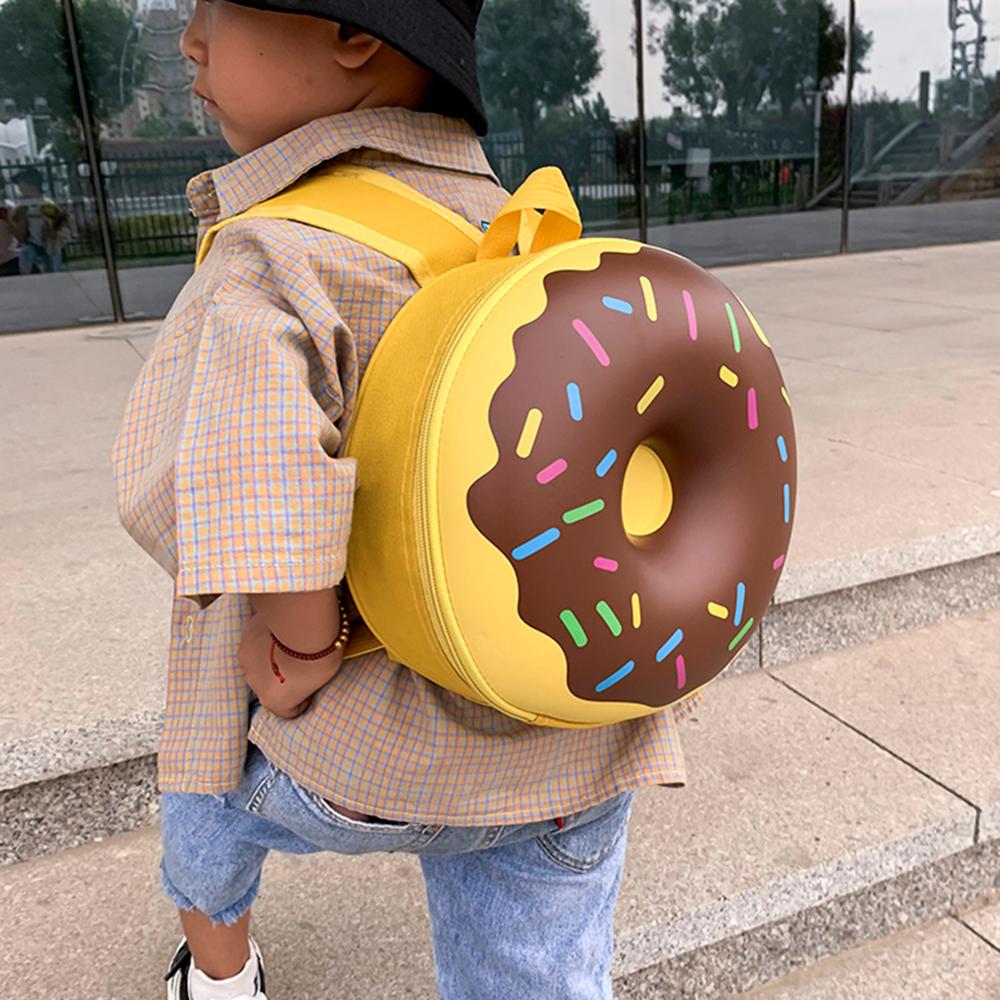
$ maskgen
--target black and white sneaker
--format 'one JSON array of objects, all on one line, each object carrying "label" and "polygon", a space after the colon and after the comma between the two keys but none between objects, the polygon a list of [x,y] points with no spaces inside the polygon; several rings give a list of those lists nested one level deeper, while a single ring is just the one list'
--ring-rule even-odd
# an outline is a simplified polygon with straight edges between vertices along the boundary
[{"label": "black and white sneaker", "polygon": [[[185,939],[182,939],[172,958],[169,968],[164,978],[167,984],[167,1000],[191,1000],[188,983],[190,971],[193,963],[191,952]],[[241,997],[236,1000],[267,1000],[265,993],[265,973],[261,953],[254,939],[250,936],[251,957],[256,960],[254,993]]]}]

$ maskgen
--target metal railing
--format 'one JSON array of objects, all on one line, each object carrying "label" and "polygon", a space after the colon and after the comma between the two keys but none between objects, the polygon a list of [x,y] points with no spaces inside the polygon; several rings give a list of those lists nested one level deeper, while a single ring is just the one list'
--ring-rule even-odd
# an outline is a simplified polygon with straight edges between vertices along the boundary
[{"label": "metal railing", "polygon": [[[810,158],[800,150],[791,150],[787,135],[766,137],[737,154],[730,152],[744,136],[717,137],[684,133],[683,144],[706,144],[719,140],[722,153],[713,160],[706,179],[689,178],[684,153],[676,150],[673,157],[658,157],[665,147],[654,132],[650,146],[647,191],[651,218],[658,222],[785,209],[794,201],[794,175]],[[100,161],[116,256],[123,264],[150,263],[193,257],[197,225],[189,210],[185,190],[191,177],[231,160],[229,153],[202,149],[108,156]],[[563,169],[589,228],[630,225],[639,215],[636,130],[626,125],[587,129],[553,138],[537,139],[529,150],[518,132],[485,137],[483,148],[506,187],[516,188],[536,164],[554,162]],[[28,166],[41,172],[44,192],[69,214],[71,237],[63,253],[68,267],[95,264],[102,258],[101,236],[89,168],[84,160],[45,160],[0,164],[0,184],[7,199],[17,201],[14,178]]]}]

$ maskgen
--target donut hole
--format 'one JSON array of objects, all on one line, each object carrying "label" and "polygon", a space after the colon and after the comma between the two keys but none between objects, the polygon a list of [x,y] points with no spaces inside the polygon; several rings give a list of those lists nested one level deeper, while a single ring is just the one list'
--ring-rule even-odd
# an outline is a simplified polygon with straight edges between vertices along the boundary
[{"label": "donut hole", "polygon": [[621,511],[624,528],[631,541],[637,543],[659,531],[669,518],[673,507],[674,495],[671,479],[657,442],[650,440],[639,445],[632,454],[627,465],[622,488]]}]

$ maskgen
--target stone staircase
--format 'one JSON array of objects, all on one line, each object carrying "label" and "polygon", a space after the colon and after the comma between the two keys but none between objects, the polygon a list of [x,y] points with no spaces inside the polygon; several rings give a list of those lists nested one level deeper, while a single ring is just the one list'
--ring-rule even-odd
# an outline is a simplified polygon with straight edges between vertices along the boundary
[{"label": "stone staircase", "polygon": [[[995,137],[970,159],[955,154],[983,128],[983,123],[960,120],[953,122],[927,120],[911,126],[880,150],[871,162],[853,176],[851,191],[851,208],[865,208],[943,200],[959,200],[1000,196],[1000,146]],[[838,208],[843,204],[839,182],[826,192],[817,203],[819,207]]]},{"label": "stone staircase", "polygon": [[[1000,997],[1000,912],[993,907],[1000,868],[1000,416],[984,402],[995,397],[1000,364],[995,331],[1000,301],[992,276],[997,244],[732,268],[719,275],[757,309],[781,360],[796,409],[802,474],[796,542],[772,609],[757,636],[682,729],[691,780],[684,790],[648,789],[638,796],[617,923],[616,997],[708,999],[758,990],[761,997],[935,1000],[959,995],[981,1000]],[[113,524],[102,460],[145,344],[143,331],[0,337],[0,388],[12,409],[0,433],[0,452],[11,475],[5,495],[5,627],[0,634],[6,701],[0,707],[0,889],[5,935],[0,997],[33,1000],[70,996],[119,1000],[161,998],[163,966],[177,939],[174,913],[159,891],[153,756],[159,722],[165,583]],[[272,1000],[434,998],[433,971],[419,868],[411,857],[271,857],[254,920],[267,952]],[[932,960],[949,977],[939,993],[930,973],[914,971]],[[54,519],[66,529],[58,551],[51,544]]]}]

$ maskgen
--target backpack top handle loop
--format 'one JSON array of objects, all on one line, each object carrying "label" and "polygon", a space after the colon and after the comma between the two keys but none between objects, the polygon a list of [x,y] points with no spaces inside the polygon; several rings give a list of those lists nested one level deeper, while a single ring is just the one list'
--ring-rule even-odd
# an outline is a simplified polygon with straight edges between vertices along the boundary
[{"label": "backpack top handle loop", "polygon": [[545,167],[533,172],[503,207],[485,235],[479,248],[477,259],[481,260],[508,257],[517,246],[522,254],[536,253],[556,245],[577,240],[581,237],[583,229],[580,213],[563,173],[557,167]]}]

